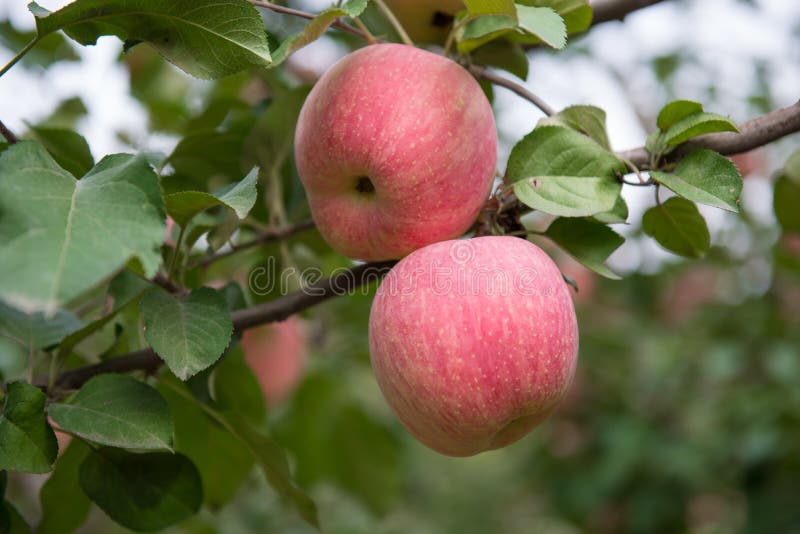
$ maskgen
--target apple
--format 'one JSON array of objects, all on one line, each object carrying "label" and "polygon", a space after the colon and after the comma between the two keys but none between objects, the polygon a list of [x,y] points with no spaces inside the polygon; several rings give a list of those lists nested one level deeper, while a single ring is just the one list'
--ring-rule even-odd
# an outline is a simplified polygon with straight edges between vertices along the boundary
[{"label": "apple", "polygon": [[421,43],[444,43],[451,28],[456,12],[466,9],[464,3],[460,0],[446,0],[437,2],[417,0],[386,0],[386,4],[391,10],[413,41]]},{"label": "apple", "polygon": [[306,357],[306,337],[303,323],[297,317],[293,316],[286,320],[250,329],[244,331],[241,341],[246,363],[250,366],[260,385],[268,405],[276,405],[286,398],[296,387],[303,375]]},{"label": "apple", "polygon": [[466,240],[450,240],[427,246],[403,258],[382,281],[372,305],[369,323],[370,354],[375,377],[391,409],[411,434],[431,449],[450,456],[468,456],[507,445],[520,439],[552,413],[569,388],[577,365],[578,331],[574,307],[568,288],[555,264],[539,247],[523,239],[506,236],[489,236]]},{"label": "apple", "polygon": [[744,179],[752,175],[758,175],[767,176],[766,170],[767,164],[765,160],[763,149],[756,149],[751,151],[733,155],[729,157],[739,170]]},{"label": "apple", "polygon": [[424,245],[461,236],[474,222],[490,191],[496,167],[497,133],[491,107],[476,81],[458,64],[441,56],[409,46],[394,44],[371,45],[345,56],[321,77],[302,107],[295,135],[295,155],[298,172],[307,194],[312,216],[321,234],[334,250],[350,258],[372,261],[397,259]]}]

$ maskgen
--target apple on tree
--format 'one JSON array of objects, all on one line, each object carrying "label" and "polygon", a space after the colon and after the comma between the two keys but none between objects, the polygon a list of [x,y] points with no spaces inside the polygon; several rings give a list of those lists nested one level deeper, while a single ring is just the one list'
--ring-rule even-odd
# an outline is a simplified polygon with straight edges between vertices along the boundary
[{"label": "apple on tree", "polygon": [[286,398],[294,389],[302,378],[306,359],[306,335],[300,319],[296,316],[291,316],[287,320],[262,326],[244,331],[241,341],[245,359],[258,381],[268,405],[276,405]]},{"label": "apple on tree", "polygon": [[399,258],[424,245],[461,236],[473,224],[490,191],[496,167],[497,135],[492,109],[479,85],[465,69],[447,58],[414,47],[396,44],[377,44],[352,52],[334,65],[319,79],[302,107],[295,135],[295,157],[300,178],[307,194],[312,216],[321,234],[335,251],[352,258],[373,261]]},{"label": "apple on tree", "polygon": [[376,378],[392,410],[412,435],[431,448],[446,455],[467,456],[508,445],[524,436],[552,412],[569,388],[577,365],[578,331],[573,302],[557,265],[539,248],[525,239],[507,236],[490,236],[466,240],[444,241],[421,248],[401,260],[383,280],[373,302],[369,322],[369,338],[371,359]]}]

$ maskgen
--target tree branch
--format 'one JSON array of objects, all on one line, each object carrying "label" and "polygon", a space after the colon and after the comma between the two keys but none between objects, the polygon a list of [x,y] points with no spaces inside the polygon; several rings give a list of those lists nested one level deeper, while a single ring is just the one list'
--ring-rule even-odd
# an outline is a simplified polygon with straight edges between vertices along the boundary
[{"label": "tree branch", "polygon": [[[703,148],[713,150],[724,155],[730,155],[748,151],[767,144],[793,133],[800,131],[800,100],[794,105],[774,111],[741,124],[739,133],[729,132],[710,134],[698,137],[682,145],[667,158],[672,161],[677,160],[694,150]],[[649,163],[650,157],[644,147],[617,153],[620,158],[629,160],[641,168]]]},{"label": "tree branch", "polygon": [[314,223],[311,219],[292,226],[263,233],[257,237],[249,241],[232,245],[230,250],[213,255],[206,258],[199,259],[189,264],[188,269],[193,269],[199,267],[204,268],[215,262],[223,259],[243,250],[289,238],[294,235],[308,229],[314,228]]},{"label": "tree branch", "polygon": [[[235,331],[241,331],[261,325],[284,320],[290,316],[336,296],[346,295],[365,285],[382,278],[396,262],[383,262],[362,264],[352,268],[340,271],[328,278],[321,279],[300,290],[252,307],[235,311],[231,316]],[[54,380],[55,387],[63,389],[76,389],[96,375],[107,373],[123,373],[139,370],[153,372],[164,363],[150,348],[136,351],[117,358],[63,372]],[[46,387],[47,378],[38,378],[35,383],[41,387]]]},{"label": "tree branch", "polygon": [[626,16],[635,11],[663,2],[665,0],[595,0],[589,3],[593,10],[592,26],[599,24],[612,21],[622,21]]},{"label": "tree branch", "polygon": [[485,68],[475,65],[470,65],[469,70],[475,77],[482,78],[496,85],[504,87],[510,90],[516,94],[532,103],[548,116],[551,116],[557,112],[539,97],[520,84],[496,74]]},{"label": "tree branch", "polygon": [[1,120],[0,122],[0,134],[6,139],[9,144],[16,144],[19,140],[14,133],[9,130]]}]

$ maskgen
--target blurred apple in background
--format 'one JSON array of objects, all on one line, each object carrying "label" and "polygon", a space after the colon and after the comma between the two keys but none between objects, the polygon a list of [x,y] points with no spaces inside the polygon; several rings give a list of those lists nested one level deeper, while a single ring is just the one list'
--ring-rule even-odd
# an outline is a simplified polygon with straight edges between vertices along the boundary
[{"label": "blurred apple in background", "polygon": [[517,237],[491,236],[465,240],[445,241],[419,249],[400,261],[383,280],[373,302],[369,323],[369,342],[374,374],[390,407],[412,435],[434,450],[450,456],[467,456],[506,446],[520,439],[552,413],[570,387],[578,359],[578,327],[569,289],[556,265],[538,246]]},{"label": "blurred apple in background", "polygon": [[50,424],[54,431],[58,444],[58,456],[62,455],[71,442],[72,436],[64,432],[59,431],[57,426],[52,419],[48,418]]},{"label": "blurred apple in background", "polygon": [[268,405],[275,405],[286,399],[302,378],[305,366],[307,347],[305,326],[298,317],[293,316],[283,322],[273,323],[246,330],[242,337],[242,346],[245,358],[256,376]]},{"label": "blurred apple in background", "polygon": [[457,12],[465,9],[464,3],[460,0],[447,0],[436,2],[432,1],[408,0],[386,0],[386,4],[392,11],[411,38],[416,43],[426,43],[443,44],[451,28],[454,17]]},{"label": "blurred apple in background", "polygon": [[767,168],[767,163],[762,149],[756,149],[751,151],[737,154],[730,156],[731,161],[737,166],[743,178],[753,175],[765,175]]},{"label": "blurred apple in background", "polygon": [[347,257],[370,261],[395,259],[428,244],[461,236],[473,224],[490,191],[496,170],[497,133],[491,107],[476,80],[456,62],[417,48],[394,43],[368,46],[345,56],[325,73],[311,91],[300,113],[295,136],[295,159],[317,228],[333,249]]}]

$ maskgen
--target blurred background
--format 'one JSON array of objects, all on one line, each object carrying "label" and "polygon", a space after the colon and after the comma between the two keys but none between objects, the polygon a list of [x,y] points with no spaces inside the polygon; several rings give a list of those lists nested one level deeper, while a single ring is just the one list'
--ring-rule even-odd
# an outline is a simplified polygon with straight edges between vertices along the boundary
[{"label": "blurred background", "polygon": [[[614,227],[629,238],[608,263],[625,278],[615,282],[600,278],[552,250],[563,271],[577,280],[580,290],[575,296],[581,333],[580,363],[574,387],[558,412],[532,434],[511,447],[465,459],[451,459],[429,451],[409,437],[388,410],[370,372],[366,330],[371,292],[337,299],[304,312],[301,317],[263,331],[264,344],[287,357],[278,394],[268,395],[270,423],[293,460],[299,482],[317,499],[324,531],[347,533],[532,533],[615,532],[800,533],[800,236],[781,232],[773,211],[773,185],[789,155],[800,146],[796,135],[734,159],[745,177],[741,216],[701,207],[709,221],[713,248],[704,261],[684,261],[663,251],[640,231],[641,214],[652,202],[652,191],[624,190],[632,211],[628,224]],[[289,155],[277,159],[308,85],[338,58],[362,43],[331,31],[326,37],[295,54],[284,71],[238,75],[215,82],[193,80],[143,46],[122,55],[120,41],[103,37],[95,47],[79,48],[60,36],[49,37],[0,81],[0,118],[16,133],[35,138],[37,127],[67,126],[85,135],[95,158],[119,151],[149,151],[155,160],[181,148],[184,157],[172,160],[174,175],[225,180],[240,179],[240,159],[271,157],[283,187],[264,189],[260,215],[271,220],[275,193],[281,197],[285,219],[300,222],[309,214]],[[527,86],[557,109],[573,104],[593,104],[607,110],[611,143],[618,151],[642,145],[664,103],[679,98],[702,101],[707,109],[742,121],[795,102],[800,96],[800,3],[792,0],[669,0],[573,37],[565,52],[531,51]],[[190,450],[195,440],[213,443],[205,469],[217,477],[210,508],[173,532],[311,532],[290,509],[284,508],[255,470],[238,489],[228,478],[249,467],[236,465],[236,451],[211,429],[194,430],[177,447]],[[213,265],[203,281],[238,279],[245,288],[248,273],[274,255],[285,265],[320,265],[329,270],[349,263],[328,250],[314,231],[299,234],[281,246],[266,247]],[[504,89],[494,89],[493,100],[501,141],[501,172],[511,147],[543,117],[537,109]],[[0,64],[9,60],[29,39],[34,23],[22,0],[0,3]],[[36,491],[44,477],[11,477],[10,498],[33,524],[39,512]],[[281,38],[297,31],[305,22],[265,11],[266,28]],[[7,377],[25,360],[7,340],[0,338],[0,368]],[[80,532],[121,532],[97,510]],[[325,1],[292,1],[291,6],[311,12],[328,7]],[[246,293],[249,302],[274,297]],[[67,2],[40,1],[54,10]]]}]

